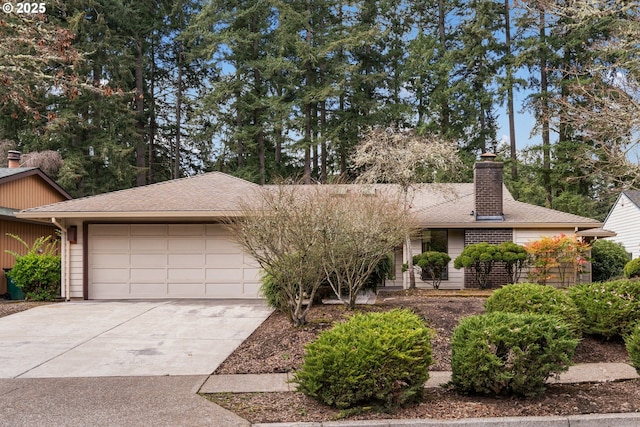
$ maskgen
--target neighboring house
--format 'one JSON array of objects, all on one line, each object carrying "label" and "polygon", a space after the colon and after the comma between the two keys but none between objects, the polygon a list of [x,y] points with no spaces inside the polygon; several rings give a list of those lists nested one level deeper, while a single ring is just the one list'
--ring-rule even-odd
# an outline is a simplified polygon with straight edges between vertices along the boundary
[{"label": "neighboring house", "polygon": [[[20,153],[15,151],[9,151],[9,168],[0,168],[0,262],[2,269],[12,268],[15,258],[5,250],[21,253],[25,252],[25,247],[7,234],[17,235],[30,245],[39,237],[50,235],[56,237],[56,228],[48,219],[46,223],[24,219],[18,219],[15,214],[21,210],[33,207],[50,204],[70,199],[71,196],[38,168],[20,168]],[[0,294],[4,294],[8,291],[4,269],[0,273]]]},{"label": "neighboring house", "polygon": [[617,235],[608,239],[623,245],[627,251],[631,254],[633,259],[640,257],[640,190],[627,190],[620,194],[606,218],[604,222],[603,228],[615,232]]},{"label": "neighboring house", "polygon": [[[142,298],[256,298],[259,290],[259,269],[253,260],[242,252],[222,223],[222,219],[239,214],[240,203],[252,202],[260,186],[217,172],[29,209],[18,214],[20,218],[56,221],[63,228],[64,286],[63,295],[73,298],[95,299]],[[508,240],[523,244],[544,235],[573,234],[578,231],[602,226],[598,221],[514,201],[502,183],[502,164],[485,155],[485,161],[475,164],[475,184],[423,184],[415,186],[412,197],[412,207],[423,229],[421,238],[413,241],[413,253],[417,254],[428,248],[448,251],[453,260],[460,253],[465,245],[481,241],[496,243]],[[453,269],[452,262],[441,288],[460,288],[473,285],[469,274]],[[337,195],[346,191],[362,191],[375,196],[378,192],[399,191],[397,186],[380,184],[371,186],[345,185],[335,187]],[[401,284],[401,266],[406,257],[399,248],[396,254],[396,284]],[[491,280],[494,286],[502,284],[504,279],[498,274]],[[419,280],[420,287],[430,285]]]}]

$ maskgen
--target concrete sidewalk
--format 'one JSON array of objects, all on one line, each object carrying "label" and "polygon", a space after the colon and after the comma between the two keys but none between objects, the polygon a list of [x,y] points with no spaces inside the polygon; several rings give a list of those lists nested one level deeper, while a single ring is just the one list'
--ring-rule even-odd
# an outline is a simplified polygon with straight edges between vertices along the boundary
[{"label": "concrete sidewalk", "polygon": [[[290,383],[293,374],[287,373],[278,374],[254,374],[232,375],[212,375],[205,382],[199,391],[201,393],[218,393],[227,392],[234,393],[257,392],[280,392],[295,391],[295,385]],[[624,363],[591,363],[589,364],[581,364],[570,367],[568,371],[560,374],[558,378],[550,378],[548,383],[579,383],[606,382],[640,378],[634,368]],[[424,387],[437,387],[450,381],[452,372],[444,371],[433,371]]]},{"label": "concrete sidewalk", "polygon": [[77,427],[95,426],[108,427],[189,426],[250,427],[249,422],[196,394],[207,376],[178,376],[130,377],[50,378],[22,378],[0,379],[0,426]]}]

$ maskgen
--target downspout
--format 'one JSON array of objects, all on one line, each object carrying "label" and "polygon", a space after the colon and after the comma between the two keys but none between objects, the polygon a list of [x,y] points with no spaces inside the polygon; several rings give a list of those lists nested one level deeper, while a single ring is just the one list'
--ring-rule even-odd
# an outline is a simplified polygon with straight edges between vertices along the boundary
[{"label": "downspout", "polygon": [[62,264],[61,269],[62,282],[64,283],[64,293],[65,301],[70,301],[70,283],[69,276],[68,272],[70,267],[70,245],[67,238],[67,228],[60,224],[55,217],[51,218],[51,222],[61,230],[61,236],[62,248],[61,248],[64,253],[65,262]]}]

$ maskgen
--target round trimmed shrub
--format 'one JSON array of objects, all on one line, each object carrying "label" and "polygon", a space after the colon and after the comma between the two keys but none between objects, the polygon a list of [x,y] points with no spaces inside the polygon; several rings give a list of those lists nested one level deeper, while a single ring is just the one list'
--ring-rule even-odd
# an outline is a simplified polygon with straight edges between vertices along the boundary
[{"label": "round trimmed shrub", "polygon": [[554,315],[564,320],[571,328],[578,339],[581,336],[582,324],[580,313],[572,299],[563,291],[548,285],[542,285],[531,283],[520,283],[505,286],[493,292],[491,296],[486,300],[484,305],[487,313],[501,311],[515,313],[524,313],[545,314]]},{"label": "round trimmed shrub", "polygon": [[632,329],[629,335],[625,336],[625,345],[630,357],[632,365],[640,375],[640,323],[638,321]]},{"label": "round trimmed shrub", "polygon": [[605,281],[622,277],[625,264],[630,261],[630,257],[623,245],[619,243],[610,240],[598,239],[592,243],[591,252],[592,278],[594,282]]},{"label": "round trimmed shrub", "polygon": [[541,394],[545,389],[545,382],[551,375],[567,370],[579,340],[574,337],[569,326],[555,316],[524,313],[495,312],[464,318],[454,331],[452,338],[452,384],[462,392],[492,395],[516,395],[533,396]]},{"label": "round trimmed shrub", "polygon": [[633,278],[640,277],[640,258],[636,258],[628,262],[624,267],[624,276],[627,278]]},{"label": "round trimmed shrub", "polygon": [[569,295],[575,303],[582,318],[583,328],[583,333],[609,338],[626,335],[635,321],[640,320],[640,281],[623,279],[609,282],[596,282],[588,284],[581,284],[570,288]]},{"label": "round trimmed shrub", "polygon": [[294,375],[293,382],[297,383],[297,390],[327,405],[343,409],[366,404],[378,404],[390,410],[421,398],[425,383],[429,377],[428,368],[432,361],[431,344],[432,332],[417,315],[407,310],[393,310],[388,312],[361,314],[355,314],[347,320],[320,334],[316,340],[307,345],[303,366]]}]

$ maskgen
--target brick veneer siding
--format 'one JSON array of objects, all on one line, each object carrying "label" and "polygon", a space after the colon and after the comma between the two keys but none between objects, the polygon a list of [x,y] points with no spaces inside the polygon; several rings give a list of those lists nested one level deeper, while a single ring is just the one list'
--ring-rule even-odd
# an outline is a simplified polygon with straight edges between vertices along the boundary
[{"label": "brick veneer siding", "polygon": [[[513,229],[466,229],[464,237],[464,246],[477,243],[486,242],[492,244],[499,244],[508,241],[513,241]],[[504,267],[504,263],[500,262],[494,264],[492,271],[489,275],[488,286],[492,288],[496,288],[504,285],[509,282],[509,278]],[[478,286],[476,282],[474,273],[469,269],[465,267],[464,282],[464,288],[477,288]]]},{"label": "brick veneer siding", "polygon": [[477,217],[494,217],[503,215],[503,162],[484,161],[474,164],[474,181],[475,203],[475,213]]}]

